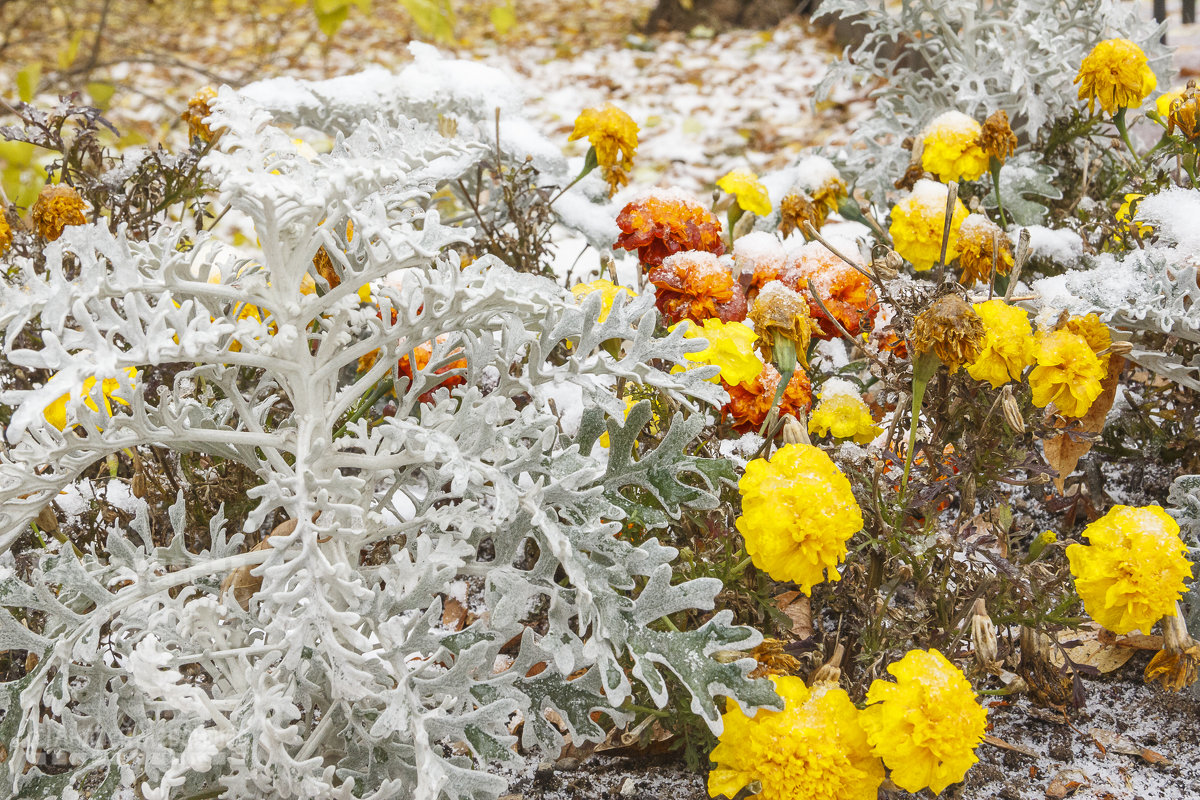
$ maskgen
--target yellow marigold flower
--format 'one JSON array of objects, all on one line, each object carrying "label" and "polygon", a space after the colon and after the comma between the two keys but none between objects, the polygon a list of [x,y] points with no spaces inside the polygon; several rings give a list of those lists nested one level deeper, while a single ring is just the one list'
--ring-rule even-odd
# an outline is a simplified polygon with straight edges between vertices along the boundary
[{"label": "yellow marigold flower", "polygon": [[1039,337],[1035,349],[1035,366],[1028,378],[1034,405],[1044,407],[1053,402],[1061,414],[1070,417],[1082,417],[1102,391],[1101,382],[1105,375],[1105,368],[1083,337],[1066,330],[1061,330]]},{"label": "yellow marigold flower", "polygon": [[1082,534],[1090,544],[1072,543],[1065,549],[1077,590],[1089,615],[1106,628],[1118,634],[1139,630],[1147,634],[1159,619],[1176,615],[1175,603],[1186,590],[1184,580],[1191,577],[1191,563],[1185,557],[1188,547],[1180,540],[1178,524],[1159,506],[1136,507],[1116,506],[1103,517],[1087,526]]},{"label": "yellow marigold flower", "polygon": [[770,214],[772,207],[767,190],[754,173],[743,170],[732,170],[716,181],[717,187],[734,196],[738,205],[743,209],[759,216],[766,216]]},{"label": "yellow marigold flower", "polygon": [[914,320],[912,344],[918,355],[933,351],[944,365],[954,374],[960,367],[978,359],[985,345],[986,331],[980,316],[957,293],[947,293],[938,298]]},{"label": "yellow marigold flower", "polygon": [[586,137],[591,145],[595,148],[597,161],[604,171],[604,177],[610,188],[610,196],[629,181],[629,173],[638,144],[638,126],[628,114],[612,104],[607,104],[602,108],[587,108],[576,118],[573,133],[568,138],[568,142]]},{"label": "yellow marigold flower", "polygon": [[1138,45],[1127,39],[1118,38],[1100,41],[1083,60],[1074,82],[1080,84],[1078,98],[1088,100],[1089,113],[1093,113],[1097,102],[1108,115],[1114,115],[1122,108],[1139,106],[1157,85],[1156,77],[1148,66],[1147,57]]},{"label": "yellow marigold flower", "polygon": [[188,126],[189,140],[199,139],[205,142],[211,141],[214,133],[204,120],[212,113],[210,102],[218,96],[215,88],[209,86],[203,88],[189,99],[185,110],[181,113],[180,117]]},{"label": "yellow marigold flower", "polygon": [[983,322],[986,337],[983,348],[977,358],[967,366],[967,373],[976,380],[989,382],[993,388],[998,388],[1011,380],[1020,380],[1023,370],[1034,361],[1035,342],[1031,323],[1025,310],[1016,306],[1011,306],[997,298],[972,306]]},{"label": "yellow marigold flower", "polygon": [[830,435],[839,439],[851,439],[859,444],[868,444],[882,433],[882,429],[875,424],[869,408],[851,383],[842,379],[832,378],[824,383],[818,396],[819,402],[809,421],[809,433],[816,436]]},{"label": "yellow marigold flower", "polygon": [[755,459],[749,463],[739,485],[742,498],[742,514],[735,522],[754,564],[777,581],[795,581],[805,594],[810,594],[813,586],[825,579],[826,569],[832,582],[841,579],[837,567],[846,554],[846,542],[863,527],[862,514],[847,479],[824,451],[810,445],[795,444],[782,447],[769,459]]},{"label": "yellow marigold flower", "polygon": [[86,218],[84,214],[85,202],[74,187],[64,184],[48,185],[42,189],[32,207],[31,215],[34,228],[46,241],[54,241],[61,237],[65,227],[86,224]]},{"label": "yellow marigold flower", "polygon": [[1072,316],[1063,324],[1062,328],[1083,338],[1093,352],[1097,355],[1104,370],[1104,376],[1107,376],[1107,370],[1110,358],[1108,354],[1099,355],[1111,347],[1112,341],[1109,329],[1094,312],[1083,316]]},{"label": "yellow marigold flower", "polygon": [[718,366],[720,370],[719,378],[729,384],[747,383],[755,379],[764,368],[764,363],[754,351],[754,343],[758,336],[752,329],[740,322],[724,322],[715,318],[707,318],[702,325],[689,324],[684,333],[685,338],[704,338],[709,344],[702,350],[686,354],[686,358],[693,362]]},{"label": "yellow marigold flower", "polygon": [[1147,195],[1139,193],[1126,193],[1122,203],[1115,215],[1116,220],[1126,224],[1131,231],[1135,231],[1140,237],[1146,237],[1153,233],[1153,226],[1139,222],[1135,218],[1137,203]]},{"label": "yellow marigold flower", "polygon": [[626,294],[628,298],[626,302],[636,297],[636,293],[625,287],[617,285],[606,279],[599,279],[594,281],[574,286],[571,290],[576,302],[581,304],[586,297],[598,291],[601,295],[601,311],[598,318],[598,322],[604,322],[610,313],[617,295],[622,293]]},{"label": "yellow marigold flower", "polygon": [[1003,110],[997,110],[986,119],[982,126],[979,141],[980,147],[989,158],[995,158],[1001,165],[1014,153],[1018,143],[1017,138],[1011,127],[1007,113]]},{"label": "yellow marigold flower", "polygon": [[1177,127],[1182,135],[1191,142],[1195,142],[1200,136],[1200,91],[1195,80],[1189,80],[1186,89],[1172,98],[1166,116],[1168,133],[1173,134]]},{"label": "yellow marigold flower", "polygon": [[13,239],[12,230],[7,218],[6,210],[0,206],[0,254],[2,254],[10,249]]},{"label": "yellow marigold flower", "polygon": [[786,706],[781,712],[759,709],[753,718],[746,716],[732,700],[722,718],[723,732],[710,757],[716,765],[708,775],[708,795],[733,797],[744,787],[756,781],[763,787],[757,798],[773,800],[875,800],[884,776],[883,764],[872,754],[859,720],[861,715],[845,691],[829,683],[816,684],[810,691],[799,677],[769,676]]},{"label": "yellow marigold flower", "polygon": [[[83,381],[81,392],[77,395],[73,391],[63,395],[48,405],[43,412],[46,420],[60,431],[67,427],[67,404],[74,396],[82,396],[87,407],[93,411],[100,411],[93,392],[97,382],[96,376],[90,376]],[[122,405],[130,405],[127,401],[115,393],[120,390],[128,389],[136,378],[137,370],[131,367],[125,370],[130,380],[127,384],[116,378],[105,378],[101,383],[101,400],[104,404],[107,415],[111,417],[113,412],[110,400],[115,400]]]},{"label": "yellow marigold flower", "polygon": [[[929,270],[937,262],[940,255],[948,193],[947,185],[924,179],[918,181],[912,192],[893,207],[891,224],[889,230],[894,242],[894,249],[919,271]],[[958,256],[957,242],[960,226],[969,213],[961,200],[956,200],[952,217],[946,257],[949,262]]]},{"label": "yellow marigold flower", "polygon": [[1170,111],[1171,104],[1183,95],[1184,89],[1181,88],[1168,91],[1158,97],[1155,102],[1155,107],[1158,114],[1162,119],[1163,123],[1165,124]]},{"label": "yellow marigold flower", "polygon": [[979,179],[987,170],[989,165],[989,158],[980,145],[981,125],[970,117],[958,111],[951,110],[944,113],[933,119],[925,131],[923,138],[922,164],[925,169],[938,177],[943,182]]},{"label": "yellow marigold flower", "polygon": [[896,678],[896,683],[875,679],[866,696],[868,705],[862,712],[861,721],[873,750],[890,770],[892,781],[904,790],[915,793],[928,786],[935,794],[964,778],[969,768],[978,760],[974,751],[985,735],[988,714],[978,703],[974,691],[960,670],[935,649],[909,651],[902,659],[889,665],[887,671]]},{"label": "yellow marigold flower", "polygon": [[[964,220],[959,230],[958,245],[958,263],[961,271],[960,284],[968,289],[977,282],[990,284],[994,261],[996,275],[1007,275],[1014,263],[1010,242],[1003,230],[983,214],[970,214]],[[999,253],[999,261],[995,258],[997,249]]]}]

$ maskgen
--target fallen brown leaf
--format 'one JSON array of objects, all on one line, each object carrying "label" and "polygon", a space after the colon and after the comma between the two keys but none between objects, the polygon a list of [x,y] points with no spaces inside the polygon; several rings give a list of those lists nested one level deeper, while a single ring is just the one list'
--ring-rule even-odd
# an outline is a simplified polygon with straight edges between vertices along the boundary
[{"label": "fallen brown leaf", "polygon": [[[1089,439],[1079,440],[1073,439],[1066,434],[1060,434],[1052,439],[1044,440],[1044,453],[1047,463],[1059,473],[1054,483],[1059,493],[1063,493],[1065,480],[1074,470],[1079,460],[1090,451],[1093,442]],[[1111,355],[1107,374],[1102,383],[1102,391],[1080,421],[1079,433],[1097,434],[1102,431],[1106,417],[1113,404],[1120,376],[1126,362],[1122,356]]]},{"label": "fallen brown leaf", "polygon": [[998,737],[986,734],[983,738],[983,742],[992,746],[1021,754],[1033,758],[1040,758],[1040,754],[1027,747],[1010,743]]},{"label": "fallen brown leaf", "polygon": [[799,639],[808,639],[814,634],[810,597],[798,591],[786,591],[774,597],[777,607],[792,621],[791,633]]}]

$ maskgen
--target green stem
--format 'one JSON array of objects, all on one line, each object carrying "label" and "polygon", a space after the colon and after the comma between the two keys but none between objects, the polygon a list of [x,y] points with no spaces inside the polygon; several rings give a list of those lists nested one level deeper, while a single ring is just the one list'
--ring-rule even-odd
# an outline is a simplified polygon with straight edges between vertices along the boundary
[{"label": "green stem", "polygon": [[900,501],[902,508],[906,500],[907,487],[911,465],[914,459],[916,439],[920,413],[928,382],[936,372],[941,362],[932,350],[917,356],[913,366],[914,374],[912,386],[912,405],[909,436],[904,468],[902,476],[900,492]]},{"label": "green stem", "polygon": [[1121,138],[1129,151],[1140,176],[1144,176],[1144,165],[1141,158],[1136,151],[1130,138],[1126,122],[1126,116],[1127,108],[1122,107],[1114,117],[1114,123],[1117,128]]},{"label": "green stem", "polygon": [[993,156],[990,161],[990,169],[996,201],[997,203],[1000,225],[1002,229],[1007,229],[1007,224],[1005,214],[1002,202],[1000,186],[1000,178],[1001,162]]},{"label": "green stem", "polygon": [[768,415],[758,435],[766,437],[772,429],[778,416],[780,402],[794,374],[797,363],[796,351],[794,342],[775,332],[773,347],[773,361],[781,376]]},{"label": "green stem", "polygon": [[389,391],[393,388],[393,380],[388,377],[379,382],[373,390],[356,408],[352,410],[346,421],[332,436],[335,440],[345,434],[349,425],[357,421]]}]

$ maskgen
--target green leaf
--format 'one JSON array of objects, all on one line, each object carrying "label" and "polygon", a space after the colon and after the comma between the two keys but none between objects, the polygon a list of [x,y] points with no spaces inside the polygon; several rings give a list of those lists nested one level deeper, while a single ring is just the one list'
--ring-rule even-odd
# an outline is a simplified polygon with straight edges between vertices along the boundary
[{"label": "green leaf", "polygon": [[27,66],[18,72],[17,79],[18,96],[22,101],[27,103],[32,101],[40,81],[42,68],[40,63],[36,63]]},{"label": "green leaf", "polygon": [[99,81],[97,82],[89,82],[86,87],[88,93],[92,100],[93,104],[102,111],[106,111],[109,108],[111,99],[116,89],[115,84]]},{"label": "green leaf", "polygon": [[67,69],[75,60],[77,56],[81,42],[86,31],[84,29],[80,29],[73,34],[67,44],[59,50],[56,56],[58,67],[63,70]]},{"label": "green leaf", "polygon": [[[1062,193],[1053,183],[1058,174],[1054,168],[1043,163],[1037,153],[1023,153],[1011,159],[1000,170],[1000,192],[1006,214],[1019,225],[1025,226],[1041,224],[1050,210],[1041,200],[1057,200],[1062,198]],[[987,208],[996,208],[994,193],[988,193],[982,200]]]},{"label": "green leaf", "polygon": [[454,31],[456,17],[448,0],[400,0],[401,4],[408,12],[421,33],[439,43],[451,43],[455,40]]}]

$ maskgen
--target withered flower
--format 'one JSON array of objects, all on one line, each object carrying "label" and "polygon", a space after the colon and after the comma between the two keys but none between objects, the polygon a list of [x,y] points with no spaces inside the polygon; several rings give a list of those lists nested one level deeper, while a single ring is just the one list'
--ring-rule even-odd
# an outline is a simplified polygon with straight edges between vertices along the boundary
[{"label": "withered flower", "polygon": [[954,373],[965,364],[973,362],[979,357],[986,340],[986,330],[980,317],[968,303],[954,291],[939,296],[927,309],[918,314],[914,322],[911,344],[919,356],[931,351]]},{"label": "withered flower", "polygon": [[789,236],[792,232],[798,229],[802,230],[805,222],[811,223],[814,228],[820,229],[828,215],[827,207],[823,204],[816,203],[811,196],[803,192],[792,192],[784,196],[780,204],[781,220],[779,226],[780,233],[785,237]]},{"label": "withered flower", "polygon": [[1018,142],[1017,138],[1011,127],[1007,113],[1003,110],[997,110],[990,115],[983,124],[979,139],[979,144],[984,153],[1002,164],[1014,153]]},{"label": "withered flower", "polygon": [[64,184],[48,185],[42,189],[32,207],[31,214],[33,224],[37,232],[48,241],[54,241],[61,237],[65,227],[86,224],[86,218],[84,214],[85,202],[74,187]]},{"label": "withered flower", "polygon": [[751,650],[749,655],[758,662],[758,666],[747,676],[753,679],[762,678],[771,675],[787,675],[792,674],[800,667],[800,662],[794,657],[784,652],[784,644],[781,640],[770,638],[764,638],[762,642]]},{"label": "withered flower", "polygon": [[1168,691],[1177,692],[1195,683],[1200,675],[1200,645],[1189,635],[1182,611],[1176,602],[1175,616],[1164,616],[1161,622],[1165,647],[1153,657],[1145,669],[1144,678],[1147,683],[1157,682]]},{"label": "withered flower", "polygon": [[796,359],[807,366],[807,352],[812,332],[812,320],[806,298],[777,280],[766,284],[758,294],[749,312],[749,316],[759,337],[757,345],[765,360],[770,361],[774,354],[776,336],[794,343]]},{"label": "withered flower", "polygon": [[1001,228],[983,214],[970,214],[960,225],[958,243],[958,263],[961,270],[960,284],[969,289],[978,282],[986,285],[990,283],[994,264],[995,275],[1007,275],[1014,264],[1011,246],[1007,236]]},{"label": "withered flower", "polygon": [[656,305],[669,323],[676,323],[688,318],[702,324],[707,318],[718,318],[724,322],[741,321],[746,318],[747,304],[741,287],[733,280],[731,259],[720,259],[711,253],[696,251],[687,251],[670,256],[648,274],[648,279],[656,288]]},{"label": "withered flower", "polygon": [[1194,79],[1189,81],[1181,95],[1172,101],[1167,118],[1168,133],[1173,134],[1177,128],[1188,140],[1193,142],[1200,138],[1200,122],[1197,117],[1200,113],[1200,90]]}]

